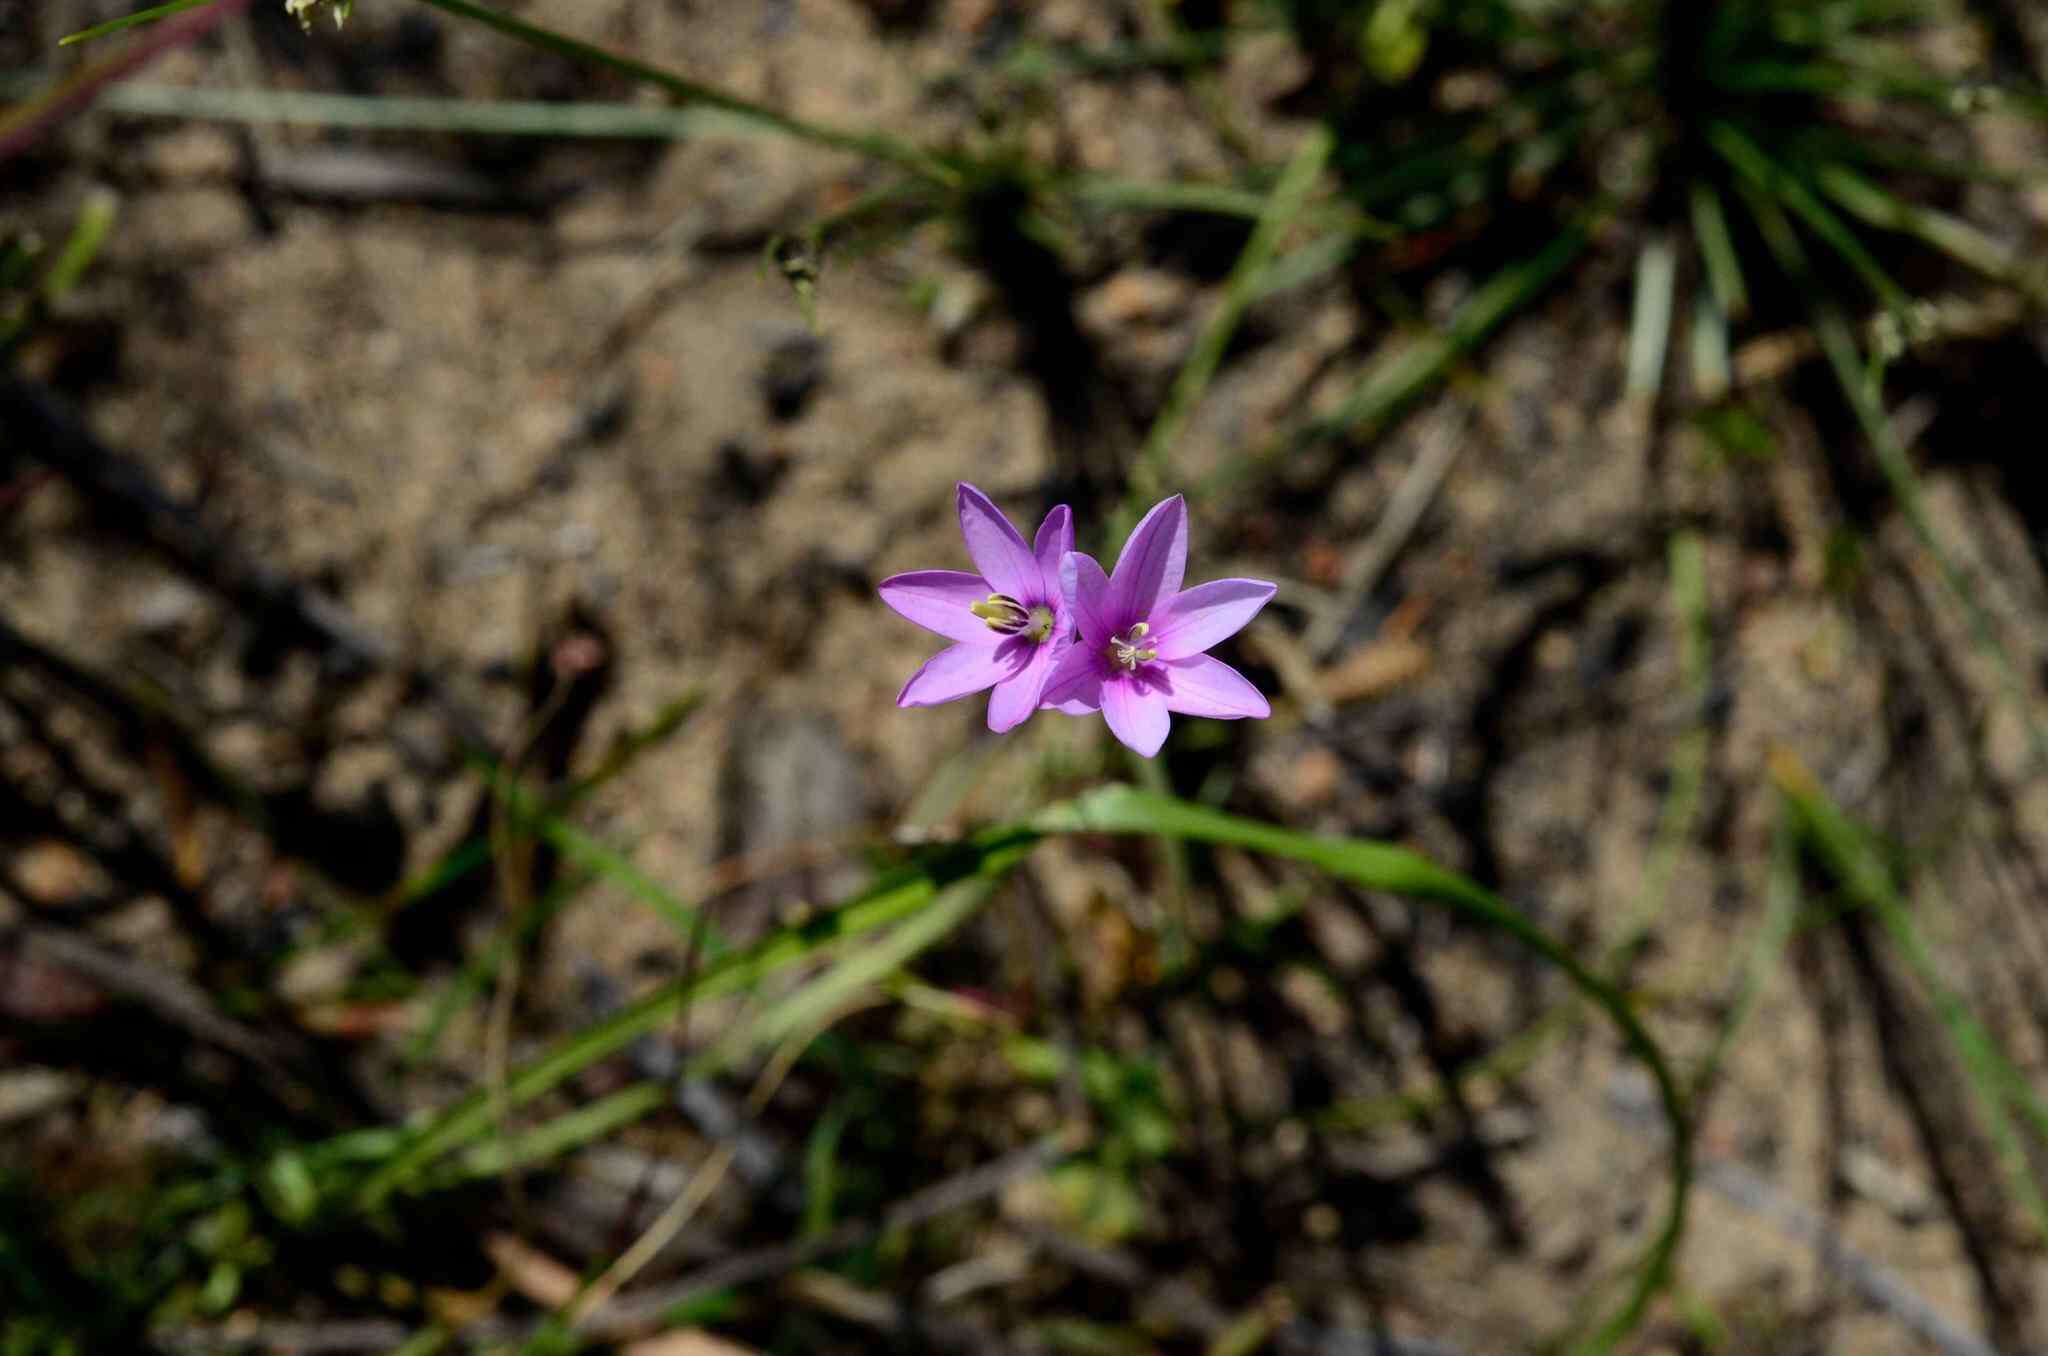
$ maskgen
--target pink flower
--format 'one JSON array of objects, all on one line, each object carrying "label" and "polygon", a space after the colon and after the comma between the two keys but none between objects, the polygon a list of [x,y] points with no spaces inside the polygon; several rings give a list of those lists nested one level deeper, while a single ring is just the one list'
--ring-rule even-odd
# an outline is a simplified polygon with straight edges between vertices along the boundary
[{"label": "pink flower", "polygon": [[1100,710],[1115,737],[1145,758],[1155,755],[1167,737],[1171,713],[1226,719],[1268,717],[1271,707],[1257,689],[1231,666],[1204,653],[1245,626],[1275,593],[1275,584],[1251,579],[1224,579],[1181,590],[1187,551],[1187,515],[1183,498],[1175,496],[1155,506],[1134,529],[1107,579],[1097,561],[1082,552],[1067,552],[1061,564],[1062,587],[1079,629],[1078,638],[1064,653],[1043,691],[1043,704],[1074,715]]},{"label": "pink flower", "polygon": [[899,696],[898,707],[934,706],[994,687],[986,713],[989,728],[999,734],[1017,726],[1039,707],[1045,683],[1072,639],[1068,607],[1060,578],[1061,560],[1073,547],[1072,514],[1066,505],[1055,506],[1039,527],[1034,545],[1028,545],[1007,518],[977,489],[963,482],[957,486],[958,513],[967,551],[979,573],[942,570],[917,571],[893,576],[878,585],[883,602],[908,619],[957,643],[930,659],[910,677]]}]

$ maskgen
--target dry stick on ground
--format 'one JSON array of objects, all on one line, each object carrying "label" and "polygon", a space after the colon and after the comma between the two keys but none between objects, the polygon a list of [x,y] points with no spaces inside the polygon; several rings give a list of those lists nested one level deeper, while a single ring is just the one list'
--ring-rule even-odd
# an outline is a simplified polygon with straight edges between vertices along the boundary
[{"label": "dry stick on ground", "polygon": [[[718,1290],[735,1289],[790,1275],[830,1256],[855,1249],[892,1230],[912,1228],[997,1195],[1017,1181],[1045,1171],[1086,1147],[1086,1134],[1068,1132],[1045,1139],[917,1191],[871,1220],[848,1222],[816,1238],[740,1252],[669,1283],[612,1300],[590,1312],[580,1330],[582,1336],[596,1341],[623,1342],[659,1328],[674,1307]],[[373,1322],[357,1324],[266,1325],[248,1337],[222,1328],[185,1327],[162,1334],[155,1340],[161,1348],[181,1353],[206,1353],[256,1349],[318,1350],[336,1356],[357,1352],[391,1350],[396,1344],[393,1324]],[[518,1343],[538,1332],[538,1323],[497,1320],[479,1324],[467,1335],[476,1342]],[[268,1343],[270,1335],[284,1333],[307,1339]]]},{"label": "dry stick on ground", "polygon": [[0,943],[17,936],[30,952],[140,1005],[167,1028],[182,1033],[199,1044],[233,1056],[249,1067],[281,1109],[300,1111],[327,1105],[314,1083],[293,1069],[302,1053],[290,1042],[223,1016],[205,991],[179,976],[125,956],[82,935],[38,924],[24,924],[0,930]]},{"label": "dry stick on ground", "polygon": [[875,1219],[847,1222],[817,1237],[740,1252],[669,1283],[615,1299],[590,1313],[580,1331],[595,1340],[620,1341],[639,1335],[659,1324],[666,1313],[677,1305],[713,1292],[756,1284],[792,1273],[830,1256],[856,1248],[889,1231],[910,1228],[997,1195],[1013,1183],[1044,1171],[1083,1147],[1076,1135],[1059,1135],[1012,1152],[907,1196]]},{"label": "dry stick on ground", "polygon": [[1314,659],[1325,662],[1333,655],[1350,621],[1398,557],[1442,487],[1467,442],[1470,417],[1461,417],[1423,438],[1421,451],[1384,509],[1366,540],[1345,565],[1338,591],[1338,601],[1313,618],[1302,643]]}]

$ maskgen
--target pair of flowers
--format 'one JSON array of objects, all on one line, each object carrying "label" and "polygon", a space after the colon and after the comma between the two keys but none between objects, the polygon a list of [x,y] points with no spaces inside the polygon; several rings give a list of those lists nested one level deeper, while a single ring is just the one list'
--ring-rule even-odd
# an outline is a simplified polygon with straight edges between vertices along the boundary
[{"label": "pair of flowers", "polygon": [[1153,507],[1134,528],[1109,575],[1090,555],[1073,550],[1072,512],[1063,504],[1050,511],[1030,544],[984,494],[963,482],[956,493],[962,534],[977,572],[930,570],[895,575],[878,585],[882,600],[904,617],[955,642],[913,673],[898,698],[899,708],[936,705],[993,688],[986,717],[991,731],[1007,732],[1044,707],[1079,716],[1100,711],[1116,738],[1143,756],[1154,756],[1167,738],[1172,713],[1221,719],[1264,718],[1271,713],[1265,697],[1235,669],[1205,652],[1245,626],[1275,593],[1275,584],[1251,579],[1223,579],[1182,590],[1187,551],[1187,511],[1178,494]]}]

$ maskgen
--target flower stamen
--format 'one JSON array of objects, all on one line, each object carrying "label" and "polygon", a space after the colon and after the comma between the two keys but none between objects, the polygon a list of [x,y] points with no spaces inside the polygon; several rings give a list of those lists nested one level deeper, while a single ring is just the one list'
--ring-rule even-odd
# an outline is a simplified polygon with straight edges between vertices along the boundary
[{"label": "flower stamen", "polygon": [[1140,648],[1140,643],[1150,629],[1148,623],[1140,622],[1130,627],[1127,636],[1112,636],[1104,652],[1111,662],[1128,671],[1135,671],[1139,663],[1157,659],[1156,649]]},{"label": "flower stamen", "polygon": [[1034,643],[1043,643],[1051,635],[1055,620],[1052,610],[1042,603],[1028,607],[1008,595],[991,594],[988,598],[970,605],[969,612],[983,620],[990,629],[1004,635],[1022,636]]}]

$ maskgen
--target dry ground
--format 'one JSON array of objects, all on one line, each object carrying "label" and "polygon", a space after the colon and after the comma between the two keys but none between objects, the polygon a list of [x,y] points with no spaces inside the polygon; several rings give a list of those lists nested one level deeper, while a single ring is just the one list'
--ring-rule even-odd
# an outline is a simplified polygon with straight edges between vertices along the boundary
[{"label": "dry ground", "polygon": [[[446,718],[397,672],[431,672],[506,747],[534,730],[528,671],[592,641],[606,661],[566,764],[580,768],[692,689],[703,708],[589,802],[579,821],[685,899],[731,884],[734,861],[781,867],[724,906],[733,932],[846,881],[833,847],[902,828],[946,833],[1124,768],[1097,726],[1047,716],[1002,742],[980,730],[978,703],[902,713],[892,698],[930,639],[877,604],[871,585],[896,570],[960,563],[950,487],[966,478],[1034,522],[1066,467],[1127,457],[1217,295],[1217,272],[1118,218],[1079,223],[1078,308],[1107,409],[1082,435],[1020,362],[1027,338],[939,225],[827,270],[814,336],[759,249],[876,182],[872,166],[765,138],[711,137],[673,146],[526,146],[96,118],[73,125],[11,214],[56,234],[93,184],[120,193],[118,230],[59,327],[24,358],[203,516],[208,532],[335,599],[401,658],[356,672],[302,648],[265,656],[261,628],[135,547],[72,487],[41,482],[0,521],[0,616],[82,664],[153,689],[245,785],[393,825],[387,874],[422,869],[470,830],[481,799]],[[1494,883],[1589,955],[1662,903],[1634,976],[1657,1032],[1688,1065],[1711,1042],[1764,909],[1775,813],[1767,760],[1792,752],[1943,887],[1927,926],[1948,971],[2031,1068],[2042,1042],[2040,893],[2048,783],[2029,772],[2023,723],[1909,530],[1863,491],[1847,432],[1807,414],[1802,369],[1754,395],[1778,435],[1774,457],[1732,458],[1669,409],[1651,415],[1620,398],[1627,268],[1595,260],[1380,444],[1320,455],[1194,502],[1194,578],[1247,572],[1281,581],[1280,599],[1236,654],[1277,696],[1272,721],[1224,730],[1171,763],[1186,792],[1217,776],[1234,804],[1304,828],[1400,838]],[[1511,1351],[1558,1324],[1633,1257],[1655,1222],[1663,1166],[1641,1087],[1597,1023],[1569,1025],[1528,1063],[1405,1126],[1305,1129],[1299,1098],[1380,1099],[1508,1042],[1565,995],[1519,956],[1436,917],[1232,859],[1192,905],[1199,937],[1300,887],[1305,949],[1341,981],[1334,991],[1225,964],[1177,995],[1144,996],[1170,877],[1152,853],[1050,848],[968,950],[984,992],[1034,995],[1026,1024],[1164,1052],[1189,1141],[1153,1174],[1129,1249],[1233,1311],[1279,1286],[1317,1330],[1388,1329],[1469,1353]],[[1719,1314],[1730,1351],[1925,1352],[1912,1295],[1952,1327],[2039,1342],[2041,1256],[2004,1191],[1936,1028],[1875,930],[1853,923],[1796,938],[1736,1044],[1700,1123],[1706,1172],[1670,1299],[1636,1349],[1687,1351],[1695,1313]],[[942,140],[967,134],[1001,26],[994,7],[952,2],[897,28],[838,0],[734,6],[542,0],[521,11],[806,115]],[[500,97],[630,97],[627,90],[388,0],[362,0],[347,32],[302,38],[279,21],[160,65],[148,79]],[[2020,436],[2001,391],[1948,383],[1979,365],[2038,366],[2040,334],[2016,328],[1920,366],[1936,527],[1965,551],[1975,594],[2022,657],[2043,654],[2042,542],[1990,440]],[[1175,459],[1188,487],[1337,392],[1388,332],[1352,288],[1326,284],[1262,301]],[[1021,119],[1028,148],[1087,168],[1157,178],[1220,173],[1230,162],[1184,83],[1151,73],[1081,81]],[[594,983],[629,992],[684,963],[675,934],[627,891],[600,884],[551,926],[524,979],[518,1049],[588,1020]],[[181,808],[170,780],[130,776],[128,813],[145,832],[187,841],[219,911],[245,922],[312,889],[225,811]],[[923,1081],[972,1149],[1018,1143],[1046,1116],[964,1036]],[[1369,599],[1337,587],[1397,488],[1445,440],[1459,451],[1439,496]],[[1666,547],[1681,528],[1703,539],[1713,630],[1705,701],[1682,674]],[[458,1023],[432,1076],[387,1077],[411,1007],[352,1037],[392,1110],[455,1089],[481,1035]],[[1221,78],[1253,144],[1276,157],[1300,129],[1272,110],[1286,62],[1255,43]],[[1661,890],[1650,862],[1677,749],[1705,731],[1706,791]],[[283,974],[293,1005],[331,1021],[364,949],[316,947]],[[1043,1249],[1027,1282],[964,1304],[1007,1328],[1068,1282]],[[1043,4],[1020,23],[1051,39],[1109,39],[1109,6]],[[78,886],[60,849],[21,843],[16,879],[58,906]],[[11,58],[98,14],[86,3],[41,6],[4,38]],[[1055,923],[1068,970],[1051,991],[1017,939],[1034,910]],[[1024,1191],[955,1245],[1012,1249],[1039,1205]],[[163,911],[144,903],[105,919],[106,937],[162,937]],[[15,1131],[44,1148],[89,1110],[72,1102]],[[706,1142],[678,1125],[634,1142],[691,1161]],[[1331,608],[1352,619],[1328,656],[1302,639]],[[496,919],[489,902],[442,925],[475,942]],[[440,206],[474,180],[511,200]],[[1094,1313],[1144,1299],[1096,1281]],[[1865,531],[1860,567],[1841,563],[1846,530]],[[775,1123],[801,1143],[801,1104]]]}]

